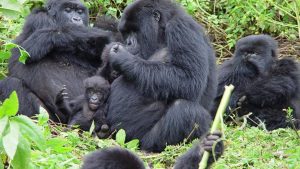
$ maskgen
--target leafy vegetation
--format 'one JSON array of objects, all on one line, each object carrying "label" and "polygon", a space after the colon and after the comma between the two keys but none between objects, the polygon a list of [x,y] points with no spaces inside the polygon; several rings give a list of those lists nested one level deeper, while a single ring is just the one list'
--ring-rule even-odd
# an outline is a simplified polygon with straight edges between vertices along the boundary
[{"label": "leafy vegetation", "polygon": [[[135,140],[125,143],[126,134],[124,130],[118,131],[116,140],[111,139],[101,140],[92,137],[89,132],[82,132],[77,129],[69,131],[64,126],[52,123],[44,109],[35,119],[30,119],[24,116],[15,116],[18,109],[17,93],[12,93],[9,99],[4,102],[0,108],[0,168],[9,167],[17,169],[22,168],[54,168],[64,169],[71,168],[79,168],[84,155],[99,148],[118,146],[129,149],[135,152],[148,164],[156,168],[171,168],[176,158],[191,147],[192,143],[183,142],[181,145],[169,146],[161,154],[149,154],[137,150],[139,141]],[[279,39],[287,39],[289,44],[293,44],[294,48],[299,48],[297,40],[300,36],[300,1],[280,0],[251,0],[247,1],[237,0],[220,0],[216,1],[202,0],[178,0],[190,14],[206,27],[214,43],[219,58],[230,56],[236,40],[245,35],[263,33],[271,34]],[[228,168],[232,169],[247,168],[288,168],[295,169],[300,168],[300,139],[293,129],[281,129],[270,132],[255,127],[228,125],[225,129],[226,149],[224,155],[213,167],[219,169]],[[0,0],[0,79],[7,75],[7,61],[10,49],[14,46],[11,42],[19,33],[25,20],[31,9],[43,4],[44,0]],[[107,14],[119,18],[124,8],[132,0],[86,0],[86,4],[90,10],[92,22],[97,15]],[[285,49],[287,55],[299,55],[296,50]],[[23,52],[23,60],[29,55]]]}]

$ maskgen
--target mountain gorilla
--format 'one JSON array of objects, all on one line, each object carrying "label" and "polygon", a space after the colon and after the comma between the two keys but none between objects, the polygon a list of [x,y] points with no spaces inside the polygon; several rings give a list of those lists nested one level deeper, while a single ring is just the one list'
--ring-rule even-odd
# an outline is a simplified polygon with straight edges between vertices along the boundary
[{"label": "mountain gorilla", "polygon": [[[111,84],[111,93],[108,102],[108,112],[107,119],[112,130],[125,129],[128,140],[139,139],[143,150],[159,152],[163,150],[167,144],[176,144],[182,141],[186,138],[189,140],[200,137],[207,132],[211,123],[211,117],[209,113],[212,107],[213,99],[215,96],[217,88],[215,66],[215,56],[214,51],[209,40],[204,33],[203,28],[178,6],[169,0],[138,0],[126,7],[119,23],[119,30],[122,34],[126,43],[126,47],[119,44],[112,44],[107,47],[110,49],[109,58],[109,62],[112,67],[122,75]],[[156,60],[156,56],[161,59]]]},{"label": "mountain gorilla", "polygon": [[[89,154],[85,157],[82,169],[144,169],[146,168],[141,160],[135,155],[129,151],[124,149],[116,148],[108,148],[110,149],[99,150]],[[222,154],[223,150],[223,144],[219,142],[220,143],[216,144],[218,141],[221,137],[221,133],[218,132],[208,135],[198,144],[191,149],[186,153],[179,158],[176,162],[174,169],[198,169],[200,160],[201,160],[204,150],[210,152],[211,155],[207,163],[209,167],[213,162],[213,154],[212,156],[213,145],[217,144],[214,150],[216,159]]]},{"label": "mountain gorilla", "polygon": [[[13,55],[9,63],[9,77],[2,81],[0,85],[2,99],[8,96],[12,90],[16,90],[20,99],[20,113],[30,116],[38,113],[38,107],[42,103],[49,112],[52,120],[64,123],[68,122],[68,117],[58,111],[55,105],[55,99],[57,94],[61,89],[63,85],[66,85],[70,97],[74,98],[84,93],[83,80],[95,73],[97,69],[101,64],[101,60],[100,55],[105,45],[112,41],[111,36],[111,32],[88,27],[89,18],[87,8],[78,0],[48,0],[45,7],[33,11],[28,17],[21,33],[17,38],[15,42],[24,48],[31,55],[24,65],[18,61],[19,55],[19,51],[13,51]],[[33,104],[33,106],[27,107],[28,102]]]},{"label": "mountain gorilla", "polygon": [[83,130],[88,131],[91,126],[93,121],[95,122],[96,132],[99,138],[104,138],[108,136],[109,127],[107,125],[105,116],[107,112],[107,108],[106,104],[110,91],[110,86],[109,82],[100,76],[93,76],[84,80],[85,94],[79,96],[72,100],[69,100],[68,93],[65,92],[66,88],[63,88],[58,94],[56,98],[56,105],[60,112],[64,113],[69,115],[68,126],[71,127],[74,125],[78,125]]},{"label": "mountain gorilla", "polygon": [[288,126],[286,115],[286,113],[282,110],[290,107],[294,108],[294,113],[295,117],[299,117],[299,109],[295,103],[299,101],[299,78],[300,76],[298,66],[296,62],[290,59],[277,60],[277,42],[267,35],[252,35],[240,39],[237,43],[235,52],[233,58],[225,63],[218,69],[219,75],[219,87],[216,102],[219,103],[224,89],[224,85],[232,84],[236,87],[231,98],[229,106],[234,109],[240,107],[237,110],[239,115],[241,116],[252,112],[251,118],[257,125],[261,121],[265,123],[267,129],[270,130]]}]

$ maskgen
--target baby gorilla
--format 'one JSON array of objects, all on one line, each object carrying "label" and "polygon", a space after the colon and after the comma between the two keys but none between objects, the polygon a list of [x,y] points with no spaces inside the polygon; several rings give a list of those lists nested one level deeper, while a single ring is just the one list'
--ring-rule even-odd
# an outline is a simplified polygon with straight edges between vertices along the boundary
[{"label": "baby gorilla", "polygon": [[109,128],[105,120],[106,108],[105,104],[109,95],[110,91],[110,87],[109,82],[100,76],[94,76],[84,80],[85,94],[77,97],[74,100],[68,101],[68,95],[66,92],[66,88],[63,88],[58,94],[56,100],[56,105],[61,112],[69,115],[68,126],[79,125],[82,130],[88,131],[90,129],[93,119],[96,127],[95,129],[96,133],[99,138],[105,138],[108,134]]},{"label": "baby gorilla", "polygon": [[[82,169],[144,169],[146,168],[141,160],[135,155],[129,151],[124,149],[116,148],[108,148],[110,149],[100,150],[96,151],[86,156]],[[201,160],[204,151],[208,151],[211,155],[214,150],[217,159],[223,152],[223,146],[222,142],[218,142],[221,137],[221,132],[215,132],[215,133],[208,135],[202,140],[200,144],[199,143],[178,159],[175,164],[174,169],[198,169],[200,160]],[[212,155],[209,157],[208,166],[212,164],[214,160]],[[216,145],[215,150],[212,145]]]}]

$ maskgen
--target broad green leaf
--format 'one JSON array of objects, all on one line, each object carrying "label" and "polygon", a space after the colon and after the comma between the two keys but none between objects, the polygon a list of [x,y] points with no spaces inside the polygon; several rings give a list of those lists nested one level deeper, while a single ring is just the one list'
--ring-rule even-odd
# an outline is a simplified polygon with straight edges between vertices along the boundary
[{"label": "broad green leaf", "polygon": [[25,64],[25,62],[28,58],[29,57],[29,53],[28,52],[24,50],[19,48],[20,52],[20,54],[19,61],[24,64]]},{"label": "broad green leaf", "polygon": [[13,19],[17,19],[20,15],[21,13],[18,11],[14,10],[1,7],[0,8],[0,14],[8,18]]},{"label": "broad green leaf", "polygon": [[13,43],[6,43],[5,45],[4,43],[5,50],[9,51],[13,49],[14,48],[18,48],[18,45]]},{"label": "broad green leaf", "polygon": [[16,91],[13,91],[11,95],[10,95],[8,99],[5,100],[0,108],[0,118],[4,116],[5,115],[10,116],[8,117],[16,115],[18,111],[19,107],[18,97]]},{"label": "broad green leaf", "polygon": [[126,134],[126,133],[124,129],[120,129],[117,133],[116,135],[116,139],[117,143],[121,144],[119,145],[124,145],[125,144]]},{"label": "broad green leaf", "polygon": [[44,109],[41,105],[39,109],[38,120],[38,124],[42,126],[43,125],[47,123],[49,119],[49,115],[46,109]]},{"label": "broad green leaf", "polygon": [[21,137],[18,139],[20,140],[18,145],[16,153],[14,159],[12,161],[12,165],[14,169],[29,169],[30,161],[30,154],[31,150],[29,142],[25,139],[26,138]]},{"label": "broad green leaf", "polygon": [[138,139],[134,139],[134,140],[129,141],[131,142],[126,143],[126,148],[133,150],[136,150],[138,148],[139,144],[139,140]]},{"label": "broad green leaf", "polygon": [[95,128],[95,124],[94,119],[89,130],[90,135],[92,135],[93,132]]},{"label": "broad green leaf", "polygon": [[12,122],[16,122],[19,125],[21,134],[26,138],[32,141],[37,145],[40,150],[44,150],[45,148],[45,142],[46,142],[43,136],[43,134],[40,128],[29,118],[25,116],[21,115],[20,116],[12,117],[11,120]]},{"label": "broad green leaf", "polygon": [[2,6],[2,8],[9,9],[17,11],[20,11],[22,7],[22,5],[19,1],[15,0],[1,0],[0,3]]},{"label": "broad green leaf", "polygon": [[18,124],[14,123],[10,123],[10,125],[9,132],[5,135],[3,137],[3,146],[5,150],[5,151],[10,159],[14,159],[14,158],[17,148],[19,141],[19,128]]},{"label": "broad green leaf", "polygon": [[0,59],[2,60],[6,60],[10,58],[11,54],[10,52],[0,51]]},{"label": "broad green leaf", "polygon": [[72,151],[73,149],[72,147],[68,147],[66,146],[69,142],[67,140],[60,138],[52,138],[48,140],[47,141],[47,146],[48,148],[52,148],[54,152],[55,151],[57,153],[64,153]]},{"label": "broad green leaf", "polygon": [[0,119],[0,139],[5,130],[7,126],[8,122],[8,118],[9,117],[5,116],[4,117]]}]

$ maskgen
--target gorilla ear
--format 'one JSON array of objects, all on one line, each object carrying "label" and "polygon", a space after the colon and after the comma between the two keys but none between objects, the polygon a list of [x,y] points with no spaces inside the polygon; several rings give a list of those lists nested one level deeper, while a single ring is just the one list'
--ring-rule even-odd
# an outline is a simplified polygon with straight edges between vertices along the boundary
[{"label": "gorilla ear", "polygon": [[161,13],[157,10],[153,10],[152,14],[154,18],[157,22],[159,22],[161,17]]},{"label": "gorilla ear", "polygon": [[277,58],[277,50],[276,49],[272,49],[271,52],[272,58]]}]

